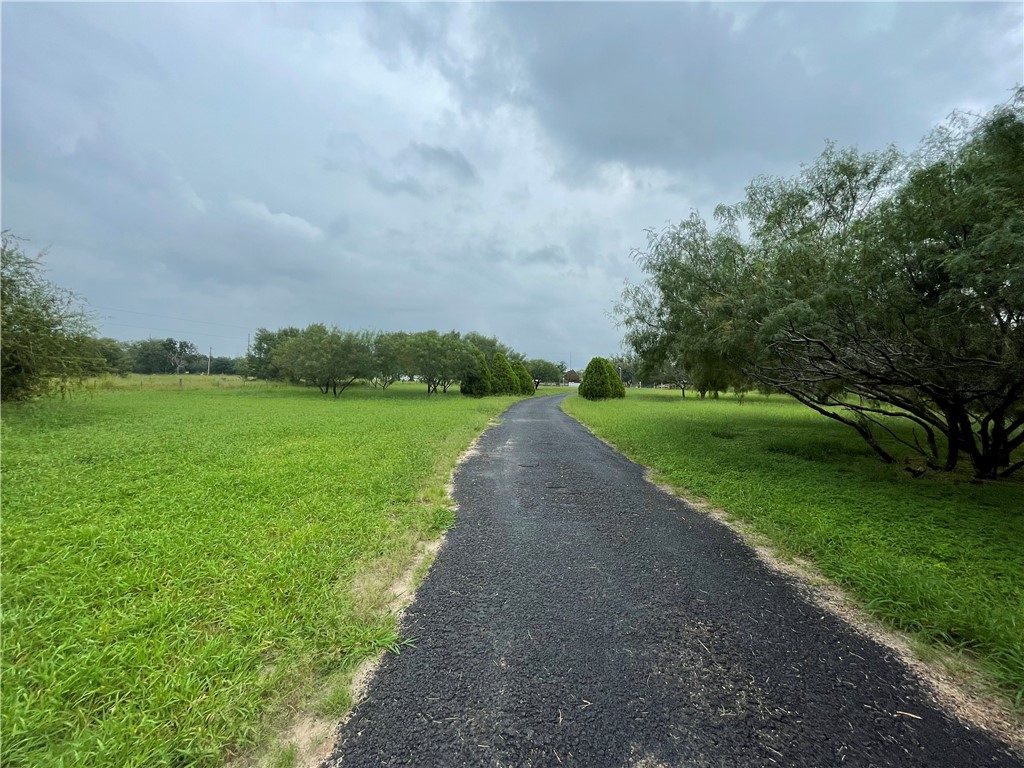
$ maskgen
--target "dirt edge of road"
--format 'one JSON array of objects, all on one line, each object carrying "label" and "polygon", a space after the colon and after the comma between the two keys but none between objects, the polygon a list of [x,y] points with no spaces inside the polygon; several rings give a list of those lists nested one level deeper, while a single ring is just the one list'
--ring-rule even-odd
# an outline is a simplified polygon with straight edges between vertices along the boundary
[{"label": "dirt edge of road", "polygon": [[[364,660],[352,675],[350,685],[350,708],[342,718],[326,718],[308,714],[297,720],[280,738],[281,742],[293,745],[295,768],[317,768],[330,758],[339,730],[350,718],[356,706],[362,701],[383,657],[382,653]],[[400,624],[404,611],[414,602],[416,589],[424,579],[446,539],[446,532],[436,539],[421,543],[417,553],[401,576],[391,584],[388,590],[391,598],[387,608]],[[445,487],[447,494],[446,505],[455,512],[457,507],[452,495],[454,476],[458,468],[477,453],[481,433],[457,459]],[[498,422],[488,423],[488,429]]]}]

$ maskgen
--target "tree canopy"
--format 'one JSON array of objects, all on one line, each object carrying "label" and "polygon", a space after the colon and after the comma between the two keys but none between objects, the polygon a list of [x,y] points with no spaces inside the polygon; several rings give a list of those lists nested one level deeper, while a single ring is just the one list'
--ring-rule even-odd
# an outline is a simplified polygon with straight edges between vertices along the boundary
[{"label": "tree canopy", "polygon": [[[464,335],[455,330],[444,333],[433,330],[413,332],[348,331],[313,323],[305,329],[286,328],[275,331],[260,328],[242,367],[246,374],[318,386],[322,392],[340,394],[359,379],[384,390],[400,379],[418,380],[426,386],[427,394],[447,393],[456,382],[463,394],[474,396],[493,394],[534,394],[533,378],[523,363],[523,356],[495,338],[471,332]],[[502,360],[510,378],[497,390],[491,363],[502,369]]]},{"label": "tree canopy", "polygon": [[342,331],[335,327],[327,328],[324,324],[315,323],[280,344],[273,355],[273,364],[294,381],[315,385],[325,394],[332,393],[336,398],[357,379],[369,377],[373,369],[372,348],[372,337],[366,332]]},{"label": "tree canopy", "polygon": [[517,360],[513,365],[513,371],[518,381],[519,387],[517,394],[525,396],[531,396],[535,393],[536,389],[533,378],[522,360]]},{"label": "tree canopy", "polygon": [[86,313],[78,306],[78,299],[73,293],[52,283],[43,275],[42,254],[33,258],[23,251],[18,239],[5,229],[0,247],[0,355],[2,362],[0,373],[0,400],[24,400],[56,390],[63,391],[84,377],[93,375],[106,367],[105,360],[95,342],[93,328]]},{"label": "tree canopy", "polygon": [[[870,153],[828,146],[816,162],[791,179],[757,178],[748,187],[743,203],[717,209],[713,226],[696,214],[660,233],[650,233],[647,250],[635,255],[649,277],[643,285],[627,287],[620,306],[630,346],[650,364],[673,363],[686,371],[688,380],[718,389],[750,382],[787,393],[807,406],[856,430],[885,462],[895,458],[878,438],[886,433],[935,468],[954,469],[962,456],[968,457],[978,478],[1006,477],[1024,466],[1010,457],[1024,440],[1024,99],[1020,91],[1014,101],[980,117],[958,115],[935,131],[916,154],[905,158],[893,149]],[[908,423],[910,431],[893,428],[893,420]]]},{"label": "tree canopy", "polygon": [[560,383],[565,369],[563,364],[556,363],[541,359],[525,360],[525,365],[533,379],[538,379],[544,383]]},{"label": "tree canopy", "polygon": [[244,374],[255,379],[273,380],[284,378],[284,373],[273,363],[273,355],[276,348],[285,341],[299,335],[300,329],[293,327],[287,327],[272,331],[262,327],[257,329],[247,352],[243,367]]}]

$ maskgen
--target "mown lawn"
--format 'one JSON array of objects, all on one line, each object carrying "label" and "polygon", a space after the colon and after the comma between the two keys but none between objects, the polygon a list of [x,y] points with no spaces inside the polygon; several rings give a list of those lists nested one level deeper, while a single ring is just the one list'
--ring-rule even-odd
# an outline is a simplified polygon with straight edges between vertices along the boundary
[{"label": "mown lawn", "polygon": [[832,422],[781,396],[711,399],[680,398],[679,392],[631,390],[623,401],[590,402],[571,395],[562,407],[638,462],[654,469],[658,480],[705,499],[748,522],[786,552],[810,559],[828,576],[860,598],[868,608],[891,623],[918,636],[975,657],[997,687],[1024,711],[1024,484],[1019,480],[975,484],[966,475],[948,476],[933,472],[916,480],[900,468],[882,465],[852,430]]},{"label": "mown lawn", "polygon": [[313,390],[211,380],[197,390],[148,377],[119,392],[95,389],[66,401],[4,406],[2,424],[2,765],[7,766],[79,765],[144,766],[220,765],[234,754],[252,754],[323,679],[338,686],[319,706],[343,710],[345,674],[359,659],[398,642],[393,618],[379,602],[369,606],[350,588],[355,578],[391,557],[398,573],[412,560],[418,541],[438,535],[452,521],[443,486],[457,456],[512,398],[425,397],[423,387],[397,386],[385,393],[353,388],[336,401]]}]

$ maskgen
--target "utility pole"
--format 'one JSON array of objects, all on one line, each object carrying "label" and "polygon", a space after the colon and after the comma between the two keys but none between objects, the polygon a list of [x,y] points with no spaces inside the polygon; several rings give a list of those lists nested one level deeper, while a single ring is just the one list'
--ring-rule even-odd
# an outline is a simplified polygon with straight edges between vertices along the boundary
[{"label": "utility pole", "polygon": [[212,357],[212,345],[209,349],[208,364],[207,375],[209,376],[211,371]]}]

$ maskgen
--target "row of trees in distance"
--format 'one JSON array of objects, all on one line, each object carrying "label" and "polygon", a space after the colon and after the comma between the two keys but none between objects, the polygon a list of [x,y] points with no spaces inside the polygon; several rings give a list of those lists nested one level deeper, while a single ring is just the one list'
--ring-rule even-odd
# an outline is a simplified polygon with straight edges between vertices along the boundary
[{"label": "row of trees in distance", "polygon": [[331,393],[336,397],[355,382],[362,381],[383,389],[400,380],[418,380],[426,386],[427,394],[446,393],[457,382],[463,394],[474,396],[499,395],[532,395],[538,382],[560,382],[565,366],[542,360],[528,360],[497,339],[473,332],[464,335],[457,331],[388,332],[344,330],[315,322],[304,329],[289,327],[276,330],[259,329],[242,366],[244,374],[255,378],[286,381],[316,386],[325,394]]},{"label": "row of trees in distance", "polygon": [[128,373],[153,374],[209,373],[213,375],[234,375],[240,373],[244,357],[214,356],[201,352],[192,341],[169,338],[161,339],[155,338],[133,341],[121,341],[110,338],[94,339],[94,347],[103,360],[105,371],[123,375]]},{"label": "row of trees in distance", "polygon": [[532,395],[538,382],[560,383],[565,372],[565,364],[539,359],[529,360],[495,338],[472,333],[346,331],[316,323],[305,328],[259,329],[246,355],[238,358],[204,356],[192,341],[174,338],[127,341],[97,337],[90,318],[77,296],[46,279],[40,256],[27,256],[18,238],[4,230],[0,258],[0,344],[2,401],[23,400],[67,389],[87,378],[105,374],[161,374],[208,373],[306,384],[337,396],[358,380],[385,389],[400,379],[423,381],[429,394],[448,391],[456,382],[466,395]]},{"label": "row of trees in distance", "polygon": [[[739,205],[717,207],[713,223],[696,214],[664,231],[649,233],[648,248],[634,255],[647,274],[646,283],[627,287],[618,309],[625,325],[627,343],[645,366],[707,390],[752,386],[787,393],[806,406],[857,431],[886,463],[895,458],[879,439],[883,434],[901,443],[933,469],[953,470],[966,456],[977,478],[1007,477],[1024,466],[1013,454],[1024,445],[1024,89],[1018,89],[1012,101],[980,116],[957,114],[934,132],[909,156],[892,149],[866,153],[829,145],[817,161],[792,178],[756,178]],[[893,418],[909,428],[893,429]]]},{"label": "row of trees in distance", "polygon": [[133,372],[142,374],[179,373],[191,370],[221,374],[237,373],[242,359],[202,355],[192,342],[170,338],[125,342],[110,338],[97,338],[90,318],[76,295],[46,279],[41,261],[42,255],[32,256],[26,254],[19,239],[5,229],[0,244],[0,367],[0,401],[22,400],[56,391],[63,392],[82,379],[107,373],[125,374]]}]

